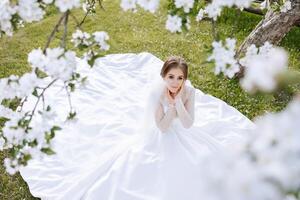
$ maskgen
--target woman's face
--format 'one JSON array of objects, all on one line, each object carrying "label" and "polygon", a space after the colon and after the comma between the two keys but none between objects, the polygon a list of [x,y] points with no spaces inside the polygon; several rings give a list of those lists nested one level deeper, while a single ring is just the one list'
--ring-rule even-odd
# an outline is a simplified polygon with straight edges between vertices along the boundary
[{"label": "woman's face", "polygon": [[173,93],[176,93],[183,83],[184,81],[184,75],[183,71],[179,68],[172,68],[166,75],[164,78],[164,80],[166,83],[167,88]]}]

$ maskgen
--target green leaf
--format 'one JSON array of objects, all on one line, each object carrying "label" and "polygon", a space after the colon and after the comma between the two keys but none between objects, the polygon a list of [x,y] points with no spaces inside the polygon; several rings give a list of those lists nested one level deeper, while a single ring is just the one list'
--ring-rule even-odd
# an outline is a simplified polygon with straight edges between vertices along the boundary
[{"label": "green leaf", "polygon": [[41,150],[42,152],[47,154],[48,155],[52,155],[57,153],[55,152],[50,148],[42,148]]},{"label": "green leaf", "polygon": [[32,95],[36,96],[37,98],[38,96],[37,88],[34,88],[34,92],[33,90]]},{"label": "green leaf", "polygon": [[88,77],[86,77],[88,76],[84,77],[81,79],[81,83],[85,83]]},{"label": "green leaf", "polygon": [[70,86],[70,91],[73,92],[75,91],[75,84],[70,82],[68,84],[69,88]]},{"label": "green leaf", "polygon": [[75,118],[76,114],[76,112],[69,112],[69,116],[68,114],[67,120],[71,120]]},{"label": "green leaf", "polygon": [[101,57],[101,55],[94,55],[88,62],[88,64],[92,67],[93,67],[94,63],[97,58]]}]

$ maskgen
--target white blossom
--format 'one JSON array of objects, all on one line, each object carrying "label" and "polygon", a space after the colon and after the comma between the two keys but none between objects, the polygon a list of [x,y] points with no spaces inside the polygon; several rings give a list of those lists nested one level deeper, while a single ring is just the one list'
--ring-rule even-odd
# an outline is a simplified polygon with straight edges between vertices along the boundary
[{"label": "white blossom", "polygon": [[168,15],[168,19],[167,19],[165,27],[166,27],[166,29],[173,33],[176,32],[181,32],[182,30],[181,31],[182,22],[182,18],[178,17],[180,16],[174,15],[175,16]]},{"label": "white blossom", "polygon": [[269,7],[269,0],[264,0],[264,1],[260,3],[259,7],[261,8],[259,9],[268,9]]},{"label": "white blossom", "polygon": [[4,138],[1,136],[0,137],[0,151],[3,151],[5,142]]},{"label": "white blossom", "polygon": [[121,0],[121,5],[120,3],[121,8],[125,11],[131,10],[135,12],[136,10],[136,8],[137,0]]},{"label": "white blossom", "polygon": [[[234,0],[234,4],[233,5],[237,6],[239,8],[246,8],[250,7],[252,2],[254,1],[252,0]],[[232,4],[231,5],[232,7]]]},{"label": "white blossom", "polygon": [[249,7],[253,1],[254,0],[213,0],[210,4],[206,6],[205,10],[209,17],[214,19],[215,21],[219,15],[220,17],[221,12],[224,7],[231,7],[235,6],[241,9]]},{"label": "white blossom", "polygon": [[3,117],[9,119],[14,115],[14,111],[9,108],[6,107],[0,104],[0,117]]},{"label": "white blossom", "polygon": [[39,3],[35,0],[19,0],[18,9],[18,13],[22,19],[26,22],[29,22],[38,21],[42,19],[45,13],[40,7]]},{"label": "white blossom", "polygon": [[6,173],[7,171],[10,175],[14,175],[18,170],[19,172],[19,165],[18,167],[17,162],[14,158],[13,160],[9,158],[5,158],[4,161],[4,165],[6,169]]},{"label": "white blossom", "polygon": [[74,46],[77,47],[80,45],[84,45],[88,46],[92,43],[88,40],[91,38],[90,34],[86,32],[82,32],[81,30],[77,29],[76,32],[73,33],[72,36],[71,42],[73,42]]},{"label": "white blossom", "polygon": [[96,9],[96,5],[94,4],[89,3],[89,1],[84,1],[86,2],[82,3],[82,8],[85,13],[86,13],[90,10],[95,10]]},{"label": "white blossom", "polygon": [[194,4],[194,0],[175,0],[175,4],[176,8],[183,8],[185,13],[189,13],[191,8],[193,8]]},{"label": "white blossom", "polygon": [[295,196],[291,195],[287,195],[284,200],[298,200]]},{"label": "white blossom", "polygon": [[292,9],[292,5],[290,0],[288,0],[284,2],[284,4],[280,7],[280,11],[283,12],[287,12]]},{"label": "white blossom", "polygon": [[88,50],[88,51],[84,53],[82,59],[83,59],[87,61],[91,60],[93,56],[97,55],[97,53],[91,50]]},{"label": "white blossom", "polygon": [[81,0],[55,0],[55,5],[59,8],[60,12],[66,12],[67,10],[71,10],[71,9],[80,7],[81,6],[80,1]]},{"label": "white blossom", "polygon": [[235,45],[236,41],[237,40],[228,38],[227,37],[226,42],[224,47],[221,41],[217,42],[215,40],[212,44],[213,48],[213,52],[212,55],[206,60],[210,61],[214,60],[215,62],[215,73],[216,75],[221,73],[222,71],[227,77],[232,78],[240,69],[237,60],[234,58],[235,54]]},{"label": "white blossom", "polygon": [[[6,34],[10,36],[12,36],[12,34],[13,28],[11,23],[12,15],[14,15],[17,11],[17,7],[11,5],[9,0],[1,0],[0,3],[0,31],[2,31]],[[1,33],[0,35],[1,37]]]},{"label": "white blossom", "polygon": [[268,181],[264,179],[262,172],[258,169],[256,163],[252,162],[243,152],[240,152],[235,155],[235,154],[222,155],[215,157],[208,156],[203,162],[201,167],[201,171],[203,179],[204,180],[200,188],[202,195],[205,199],[214,200],[220,200],[218,199],[227,200],[263,200],[268,199],[277,200],[281,200],[281,195],[278,191],[277,188]]},{"label": "white blossom", "polygon": [[149,11],[152,13],[153,13],[158,9],[159,5],[159,0],[137,0],[137,2],[144,10]]},{"label": "white blossom", "polygon": [[41,0],[46,4],[51,4],[53,1],[54,0]]},{"label": "white blossom", "polygon": [[40,116],[36,116],[34,123],[33,121],[32,129],[26,134],[25,139],[29,141],[37,140],[38,144],[37,148],[41,148],[40,149],[46,146],[47,146],[45,135],[46,132],[50,132],[50,130],[56,122],[57,120],[57,114],[54,112],[50,110],[51,111],[39,111]]},{"label": "white blossom", "polygon": [[295,191],[299,189],[300,181],[300,161],[299,157],[300,151],[300,134],[299,130],[300,126],[300,99],[293,99],[284,111],[274,114],[270,113],[256,119],[255,122],[257,125],[257,130],[250,134],[249,141],[252,141],[249,147],[252,154],[255,154],[256,160],[266,177],[271,178],[286,191]]},{"label": "white blossom", "polygon": [[291,199],[295,199],[290,196],[286,197],[287,192],[295,192],[299,190],[300,180],[300,161],[299,157],[300,151],[300,99],[294,99],[283,111],[275,114],[271,113],[265,115],[255,120],[255,127],[245,135],[246,140],[241,141],[241,148],[230,151],[221,151],[218,155],[214,154],[208,154],[203,157],[200,162],[203,162],[199,170],[203,178],[203,182],[199,184],[199,191],[204,199],[215,200],[254,200],[261,200],[270,199],[274,200]]},{"label": "white blossom", "polygon": [[2,130],[3,134],[3,136],[7,139],[7,143],[14,145],[21,145],[23,141],[25,138],[25,130],[22,128],[18,127],[18,123],[23,117],[24,116],[23,113],[17,112],[16,111],[12,117],[5,123],[5,125]]},{"label": "white blossom", "polygon": [[103,50],[109,50],[110,46],[108,45],[106,41],[109,40],[109,34],[108,36],[107,32],[101,31],[97,32],[95,32],[93,33],[94,39],[102,51]]},{"label": "white blossom", "polygon": [[222,7],[215,4],[210,4],[206,6],[205,11],[208,15],[208,17],[214,19],[212,20],[216,20],[218,16],[220,16],[222,9]]},{"label": "white blossom", "polygon": [[32,92],[35,87],[39,85],[41,80],[38,78],[34,72],[29,72],[31,73],[26,73],[21,77],[13,75],[7,78],[0,79],[0,87],[1,91],[0,98],[1,102],[4,99],[12,99],[16,97],[22,98],[27,96]]},{"label": "white blossom", "polygon": [[54,49],[49,48],[47,49],[45,55],[40,49],[36,49],[29,53],[29,55],[28,59],[29,63],[43,71],[55,79],[57,78],[62,80],[65,81],[69,80],[76,69],[77,67],[76,57],[76,53],[72,51],[70,51],[64,52],[63,48],[57,47],[59,48],[52,48]]},{"label": "white blossom", "polygon": [[40,85],[41,81],[41,79],[40,79],[36,76],[35,72],[30,72],[32,73],[27,73],[21,76],[18,82],[19,82],[19,92],[18,96],[20,97],[24,97],[27,96],[32,93],[32,92],[36,86]]},{"label": "white blossom", "polygon": [[34,66],[38,68],[43,69],[43,66],[46,65],[47,59],[46,61],[46,56],[44,55],[42,50],[39,48],[40,49],[35,49],[31,51],[28,55],[28,57],[27,61]]},{"label": "white blossom", "polygon": [[206,13],[207,12],[203,9],[200,9],[196,17],[196,21],[199,21],[197,22],[201,21]]},{"label": "white blossom", "polygon": [[245,68],[244,76],[241,80],[241,84],[244,89],[249,92],[257,91],[257,89],[262,91],[269,92],[275,89],[277,85],[277,78],[280,74],[284,73],[287,69],[288,61],[288,56],[286,52],[282,49],[277,47],[274,47],[267,42],[261,47],[257,49],[253,44],[247,49],[246,56],[239,61]]}]

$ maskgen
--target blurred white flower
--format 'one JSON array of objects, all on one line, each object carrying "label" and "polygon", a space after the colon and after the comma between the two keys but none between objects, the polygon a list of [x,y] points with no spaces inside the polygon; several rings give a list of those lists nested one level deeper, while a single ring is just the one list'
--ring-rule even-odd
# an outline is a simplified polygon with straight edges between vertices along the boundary
[{"label": "blurred white flower", "polygon": [[159,0],[137,0],[137,2],[144,10],[149,11],[152,13],[153,13],[158,9],[159,5]]},{"label": "blurred white flower", "polygon": [[[13,36],[12,35],[13,28],[11,22],[12,17],[17,11],[17,6],[13,6],[10,2],[9,0],[1,0],[0,3],[0,32],[3,31],[3,32],[9,36]],[[0,33],[0,37],[1,37],[1,33]]]},{"label": "blurred white flower", "polygon": [[41,70],[46,63],[46,57],[43,53],[43,51],[39,48],[40,49],[35,49],[31,51],[28,55],[28,57],[27,61],[32,65],[38,68],[41,68]]},{"label": "blurred white flower", "polygon": [[0,117],[3,117],[9,119],[13,116],[14,112],[14,111],[9,108],[6,107],[0,104]]},{"label": "blurred white flower", "polygon": [[13,75],[7,78],[0,79],[0,90],[1,88],[0,100],[5,99],[12,99],[16,97],[22,98],[27,96],[31,93],[32,93],[35,87],[39,85],[41,80],[38,78],[34,72],[29,72],[31,73],[26,73],[21,77],[20,78],[17,76]]},{"label": "blurred white flower", "polygon": [[53,1],[54,0],[41,0],[46,4],[51,4]]},{"label": "blurred white flower", "polygon": [[76,57],[76,53],[72,51],[70,51],[64,52],[63,48],[58,47],[53,49],[49,48],[47,49],[45,54],[39,49],[35,49],[29,53],[28,59],[29,63],[43,71],[55,79],[57,78],[66,81],[70,79],[72,75],[75,71],[77,67]]},{"label": "blurred white flower", "polygon": [[100,48],[101,50],[105,50],[105,51],[109,50],[110,47],[109,44],[108,45],[106,41],[109,40],[109,35],[106,33],[108,32],[100,31],[99,32],[95,32],[93,33],[94,39]]},{"label": "blurred white flower", "polygon": [[18,167],[17,163],[15,159],[13,160],[9,158],[5,158],[4,161],[4,165],[6,169],[6,173],[7,171],[10,175],[14,175],[18,170],[19,172],[19,165]]},{"label": "blurred white flower", "polygon": [[38,21],[42,19],[45,13],[41,8],[39,4],[36,0],[19,0],[18,7],[18,13],[22,19],[26,22],[29,22]]},{"label": "blurred white flower", "polygon": [[[235,5],[236,6],[239,8],[243,8],[241,9],[250,7],[253,1],[254,0],[234,0],[234,2],[233,5],[231,5],[233,4],[228,4],[232,6]],[[232,0],[227,1],[229,2]],[[224,2],[226,2],[225,0]]]},{"label": "blurred white flower", "polygon": [[219,5],[212,4],[210,4],[206,6],[205,10],[208,15],[208,17],[214,19],[212,20],[216,20],[218,16],[220,16],[222,9],[222,7],[217,6]]},{"label": "blurred white flower", "polygon": [[167,19],[165,27],[166,27],[166,29],[173,33],[176,32],[181,32],[182,30],[181,31],[182,22],[182,18],[178,17],[180,16],[174,15],[175,16],[168,15],[168,19]]},{"label": "blurred white flower", "polygon": [[270,199],[274,200],[291,199],[295,199],[291,196],[286,197],[287,193],[298,192],[300,184],[300,134],[299,130],[300,126],[300,99],[295,99],[281,112],[273,114],[269,113],[255,120],[256,127],[248,132],[250,133],[244,136],[247,138],[242,143],[242,147],[233,151],[223,151],[219,154],[208,154],[202,158],[199,171],[203,177],[203,181],[199,186],[199,191],[205,199],[214,200],[254,200],[261,200]]},{"label": "blurred white flower", "polygon": [[291,195],[287,195],[284,200],[298,200],[295,196]]},{"label": "blurred white flower", "polygon": [[216,157],[209,156],[204,160],[200,170],[204,181],[200,188],[202,195],[205,199],[218,200],[220,199],[225,200],[263,200],[267,199],[278,200],[282,200],[281,195],[278,191],[276,187],[272,185],[269,181],[265,180],[263,175],[257,167],[256,163],[252,162],[247,156],[239,152],[240,154],[227,154],[222,154]]},{"label": "blurred white flower", "polygon": [[221,12],[224,7],[231,7],[235,6],[241,9],[249,7],[253,1],[254,0],[213,0],[212,2],[205,7],[205,10],[208,15],[208,17],[213,18],[215,21],[219,15],[220,17]]},{"label": "blurred white flower", "polygon": [[217,75],[221,73],[221,72],[228,77],[231,78],[238,72],[239,72],[240,68],[236,59],[234,58],[235,54],[235,46],[236,40],[234,39],[227,38],[224,47],[221,41],[217,42],[215,40],[212,44],[213,48],[213,52],[212,55],[206,60],[210,61],[214,60],[215,64],[215,74]]},{"label": "blurred white flower", "polygon": [[19,80],[19,92],[18,96],[23,97],[27,96],[32,93],[35,87],[41,84],[41,79],[40,79],[36,76],[35,72],[30,72],[32,73],[27,73],[21,76],[21,78]]},{"label": "blurred white flower", "polygon": [[121,0],[121,5],[120,3],[121,8],[125,11],[131,10],[135,12],[137,8],[136,9],[137,0]]},{"label": "blurred white flower", "polygon": [[257,125],[257,130],[250,134],[249,141],[249,152],[254,155],[255,159],[264,175],[264,176],[278,185],[285,191],[296,191],[299,189],[300,181],[300,161],[299,157],[300,153],[300,134],[299,130],[300,126],[300,99],[295,99],[290,102],[288,106],[281,112],[273,114],[267,114],[256,119],[255,122]]},{"label": "blurred white flower", "polygon": [[175,0],[175,4],[176,8],[181,8],[181,7],[183,8],[185,13],[189,13],[191,8],[193,8],[194,4],[194,0]]},{"label": "blurred white flower", "polygon": [[287,52],[283,49],[278,47],[274,47],[267,42],[261,47],[257,49],[253,44],[247,49],[246,56],[240,60],[241,65],[245,66],[244,76],[241,80],[241,85],[245,90],[249,92],[253,92],[257,90],[262,90],[260,91],[268,92],[272,91],[276,88],[277,84],[277,77],[281,74],[287,70],[288,61],[288,57]]},{"label": "blurred white flower", "polygon": [[4,138],[1,136],[0,137],[0,151],[3,151],[5,142]]},{"label": "blurred white flower", "polygon": [[20,113],[15,113],[14,116],[11,117],[10,120],[5,123],[5,125],[2,130],[3,132],[3,136],[7,139],[7,143],[15,145],[22,145],[23,141],[25,138],[25,130],[19,127],[18,126],[19,121],[22,119],[23,115]]},{"label": "blurred white flower", "polygon": [[55,5],[59,8],[60,12],[66,12],[67,10],[71,10],[71,9],[80,7],[81,3],[80,5],[80,0],[55,0]]},{"label": "blurred white flower", "polygon": [[198,13],[196,17],[196,21],[199,21],[197,22],[201,21],[206,13],[206,11],[205,10],[201,8]]},{"label": "blurred white flower", "polygon": [[90,34],[86,32],[82,32],[81,30],[77,29],[76,32],[73,33],[72,36],[71,42],[73,42],[74,46],[77,47],[80,45],[85,45],[87,46],[91,44],[92,43],[88,40],[91,38]]},{"label": "blurred white flower", "polygon": [[260,9],[267,9],[269,5],[268,4],[268,0],[264,0],[264,1],[260,3],[260,6],[259,4]]},{"label": "blurred white flower", "polygon": [[89,12],[88,11],[88,7],[89,7],[88,3],[84,2],[83,4],[82,2],[82,8],[85,13]]},{"label": "blurred white flower", "polygon": [[91,9],[94,10],[95,10],[96,7],[94,3],[93,5],[88,2],[90,1],[84,1],[86,2],[82,3],[82,8],[85,13],[89,12],[87,11]]},{"label": "blurred white flower", "polygon": [[92,51],[93,50],[89,50],[83,54],[82,59],[86,60],[87,61],[91,60],[93,56],[97,55],[97,53]]},{"label": "blurred white flower", "polygon": [[285,1],[283,5],[281,6],[280,11],[283,12],[287,12],[292,9],[292,5],[290,0],[286,0],[288,1]]}]

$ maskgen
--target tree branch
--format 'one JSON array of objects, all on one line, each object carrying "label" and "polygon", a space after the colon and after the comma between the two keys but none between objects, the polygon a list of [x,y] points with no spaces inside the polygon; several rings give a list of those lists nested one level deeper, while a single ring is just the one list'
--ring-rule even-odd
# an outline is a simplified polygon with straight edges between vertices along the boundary
[{"label": "tree branch", "polygon": [[28,125],[25,130],[26,131],[28,131],[29,127],[29,125],[32,119],[38,104],[41,98],[44,94],[44,93],[51,85],[55,83],[58,79],[55,79],[51,82],[44,88],[43,89],[40,95],[39,95],[34,107],[30,115],[29,122],[28,120]]},{"label": "tree branch", "polygon": [[60,18],[54,28],[49,36],[46,44],[43,50],[43,53],[45,53],[47,48],[49,47],[51,41],[52,41],[55,34],[58,30],[59,27],[66,15],[66,13],[64,13]]},{"label": "tree branch", "polygon": [[69,14],[69,10],[67,11],[66,12],[64,19],[64,33],[61,41],[61,45],[59,45],[63,48],[67,47],[66,46],[67,29],[68,19]]}]

